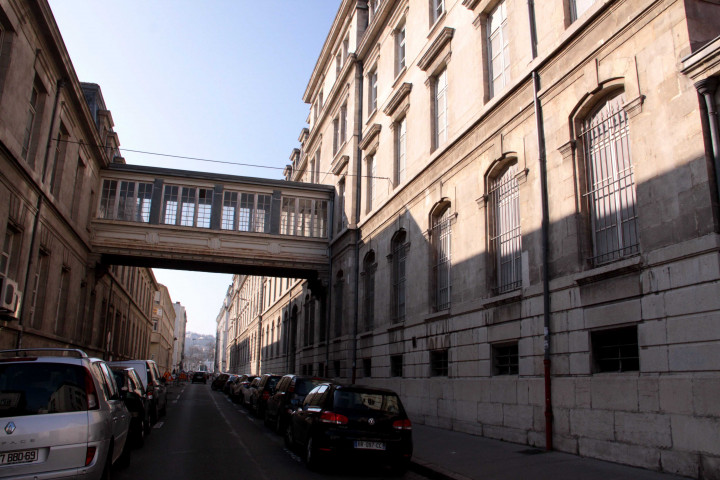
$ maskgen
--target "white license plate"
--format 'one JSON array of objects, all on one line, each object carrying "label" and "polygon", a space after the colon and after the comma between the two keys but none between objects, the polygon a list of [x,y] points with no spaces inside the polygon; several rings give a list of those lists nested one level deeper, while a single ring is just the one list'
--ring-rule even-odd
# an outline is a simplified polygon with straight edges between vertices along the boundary
[{"label": "white license plate", "polygon": [[360,441],[354,441],[354,448],[358,449],[381,450],[386,450],[386,446],[384,442]]},{"label": "white license plate", "polygon": [[36,461],[38,457],[37,454],[37,449],[33,449],[29,450],[26,450],[2,453],[0,453],[0,465],[14,464],[25,463],[30,463]]}]

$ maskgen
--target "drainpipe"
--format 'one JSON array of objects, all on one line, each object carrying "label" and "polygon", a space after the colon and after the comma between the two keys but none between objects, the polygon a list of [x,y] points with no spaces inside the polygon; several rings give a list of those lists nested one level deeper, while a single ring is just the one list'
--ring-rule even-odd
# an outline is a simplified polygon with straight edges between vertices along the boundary
[{"label": "drainpipe", "polygon": [[543,289],[544,342],[544,367],[546,442],[546,450],[551,451],[553,447],[552,440],[552,421],[553,417],[551,395],[550,313],[549,266],[548,262],[549,242],[549,223],[548,190],[546,166],[546,152],[542,112],[538,93],[540,89],[540,79],[537,72],[533,70],[532,75],[534,90],[534,105],[537,128],[537,134],[540,174],[542,214],[542,255]]},{"label": "drainpipe", "polygon": [[[30,254],[25,275],[24,288],[24,292],[28,292],[30,280],[30,274],[33,263],[33,253],[36,247],[41,211],[44,205],[44,201],[45,195],[42,189],[45,181],[45,177],[54,127],[61,91],[65,84],[64,79],[58,79],[56,86],[56,92],[48,135],[43,163],[43,171],[40,188],[38,192],[38,197],[30,245]],[[16,348],[22,348],[22,340],[24,328],[23,321],[24,313],[22,305],[18,317],[18,330],[16,342]],[[25,302],[31,301],[31,297],[26,296]]]},{"label": "drainpipe", "polygon": [[707,124],[710,135],[711,149],[714,167],[716,192],[718,201],[720,202],[720,123],[718,117],[717,105],[714,98],[714,95],[718,85],[718,81],[717,77],[711,77],[695,83],[695,86],[699,94],[704,97],[704,102],[707,108]]},{"label": "drainpipe", "polygon": [[357,89],[356,115],[357,119],[356,129],[357,143],[358,144],[356,155],[357,163],[356,168],[355,221],[356,228],[355,231],[355,280],[354,311],[352,345],[352,368],[351,383],[355,384],[356,378],[357,348],[357,342],[359,315],[358,311],[359,307],[359,271],[360,261],[359,257],[360,251],[360,231],[358,227],[361,211],[362,152],[360,145],[362,138],[362,131],[361,127],[362,123],[363,87],[363,63],[358,60],[355,77]]}]

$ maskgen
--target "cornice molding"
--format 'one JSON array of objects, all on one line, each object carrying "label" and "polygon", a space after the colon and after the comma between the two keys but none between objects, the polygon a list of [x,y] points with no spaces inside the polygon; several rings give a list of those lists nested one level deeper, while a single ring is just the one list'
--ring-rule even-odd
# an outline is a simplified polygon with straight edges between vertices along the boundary
[{"label": "cornice molding", "polygon": [[420,69],[426,72],[428,69],[446,46],[449,46],[454,34],[455,29],[448,27],[444,27],[437,36],[423,56],[421,58],[417,64]]},{"label": "cornice molding", "polygon": [[386,106],[383,111],[386,115],[391,116],[396,111],[398,107],[403,101],[410,93],[412,89],[412,84],[405,81],[398,89],[392,97]]},{"label": "cornice molding", "polygon": [[358,144],[363,151],[371,144],[374,138],[378,136],[382,128],[380,124],[375,123],[370,126],[366,132],[364,132],[362,141]]}]

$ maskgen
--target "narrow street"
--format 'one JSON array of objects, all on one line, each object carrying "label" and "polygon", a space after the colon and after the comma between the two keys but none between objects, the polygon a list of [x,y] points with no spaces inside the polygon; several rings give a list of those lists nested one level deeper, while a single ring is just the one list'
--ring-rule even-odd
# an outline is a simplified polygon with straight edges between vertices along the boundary
[{"label": "narrow street", "polygon": [[209,384],[182,384],[169,388],[168,409],[167,415],[158,422],[142,448],[133,450],[130,466],[126,469],[113,471],[113,479],[126,479],[151,478],[157,480],[176,480],[210,478],[214,480],[242,478],[248,480],[272,480],[280,478],[305,479],[322,477],[329,478],[351,478],[357,480],[391,478],[418,479],[426,478],[412,472],[394,477],[385,471],[376,471],[371,467],[359,469],[354,466],[342,472],[335,471],[346,467],[342,463],[320,474],[309,471],[299,457],[285,448],[282,438],[265,427],[262,421],[254,418],[242,407],[231,402],[226,395],[211,390]]}]

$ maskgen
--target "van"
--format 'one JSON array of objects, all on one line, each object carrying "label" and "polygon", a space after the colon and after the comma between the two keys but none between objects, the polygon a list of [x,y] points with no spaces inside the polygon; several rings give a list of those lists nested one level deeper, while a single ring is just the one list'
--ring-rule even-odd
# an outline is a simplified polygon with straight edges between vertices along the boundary
[{"label": "van", "polygon": [[167,397],[167,390],[165,380],[160,374],[156,363],[152,360],[124,360],[107,362],[111,366],[133,367],[139,375],[147,394],[150,405],[150,423],[155,424],[160,417],[166,415]]}]

